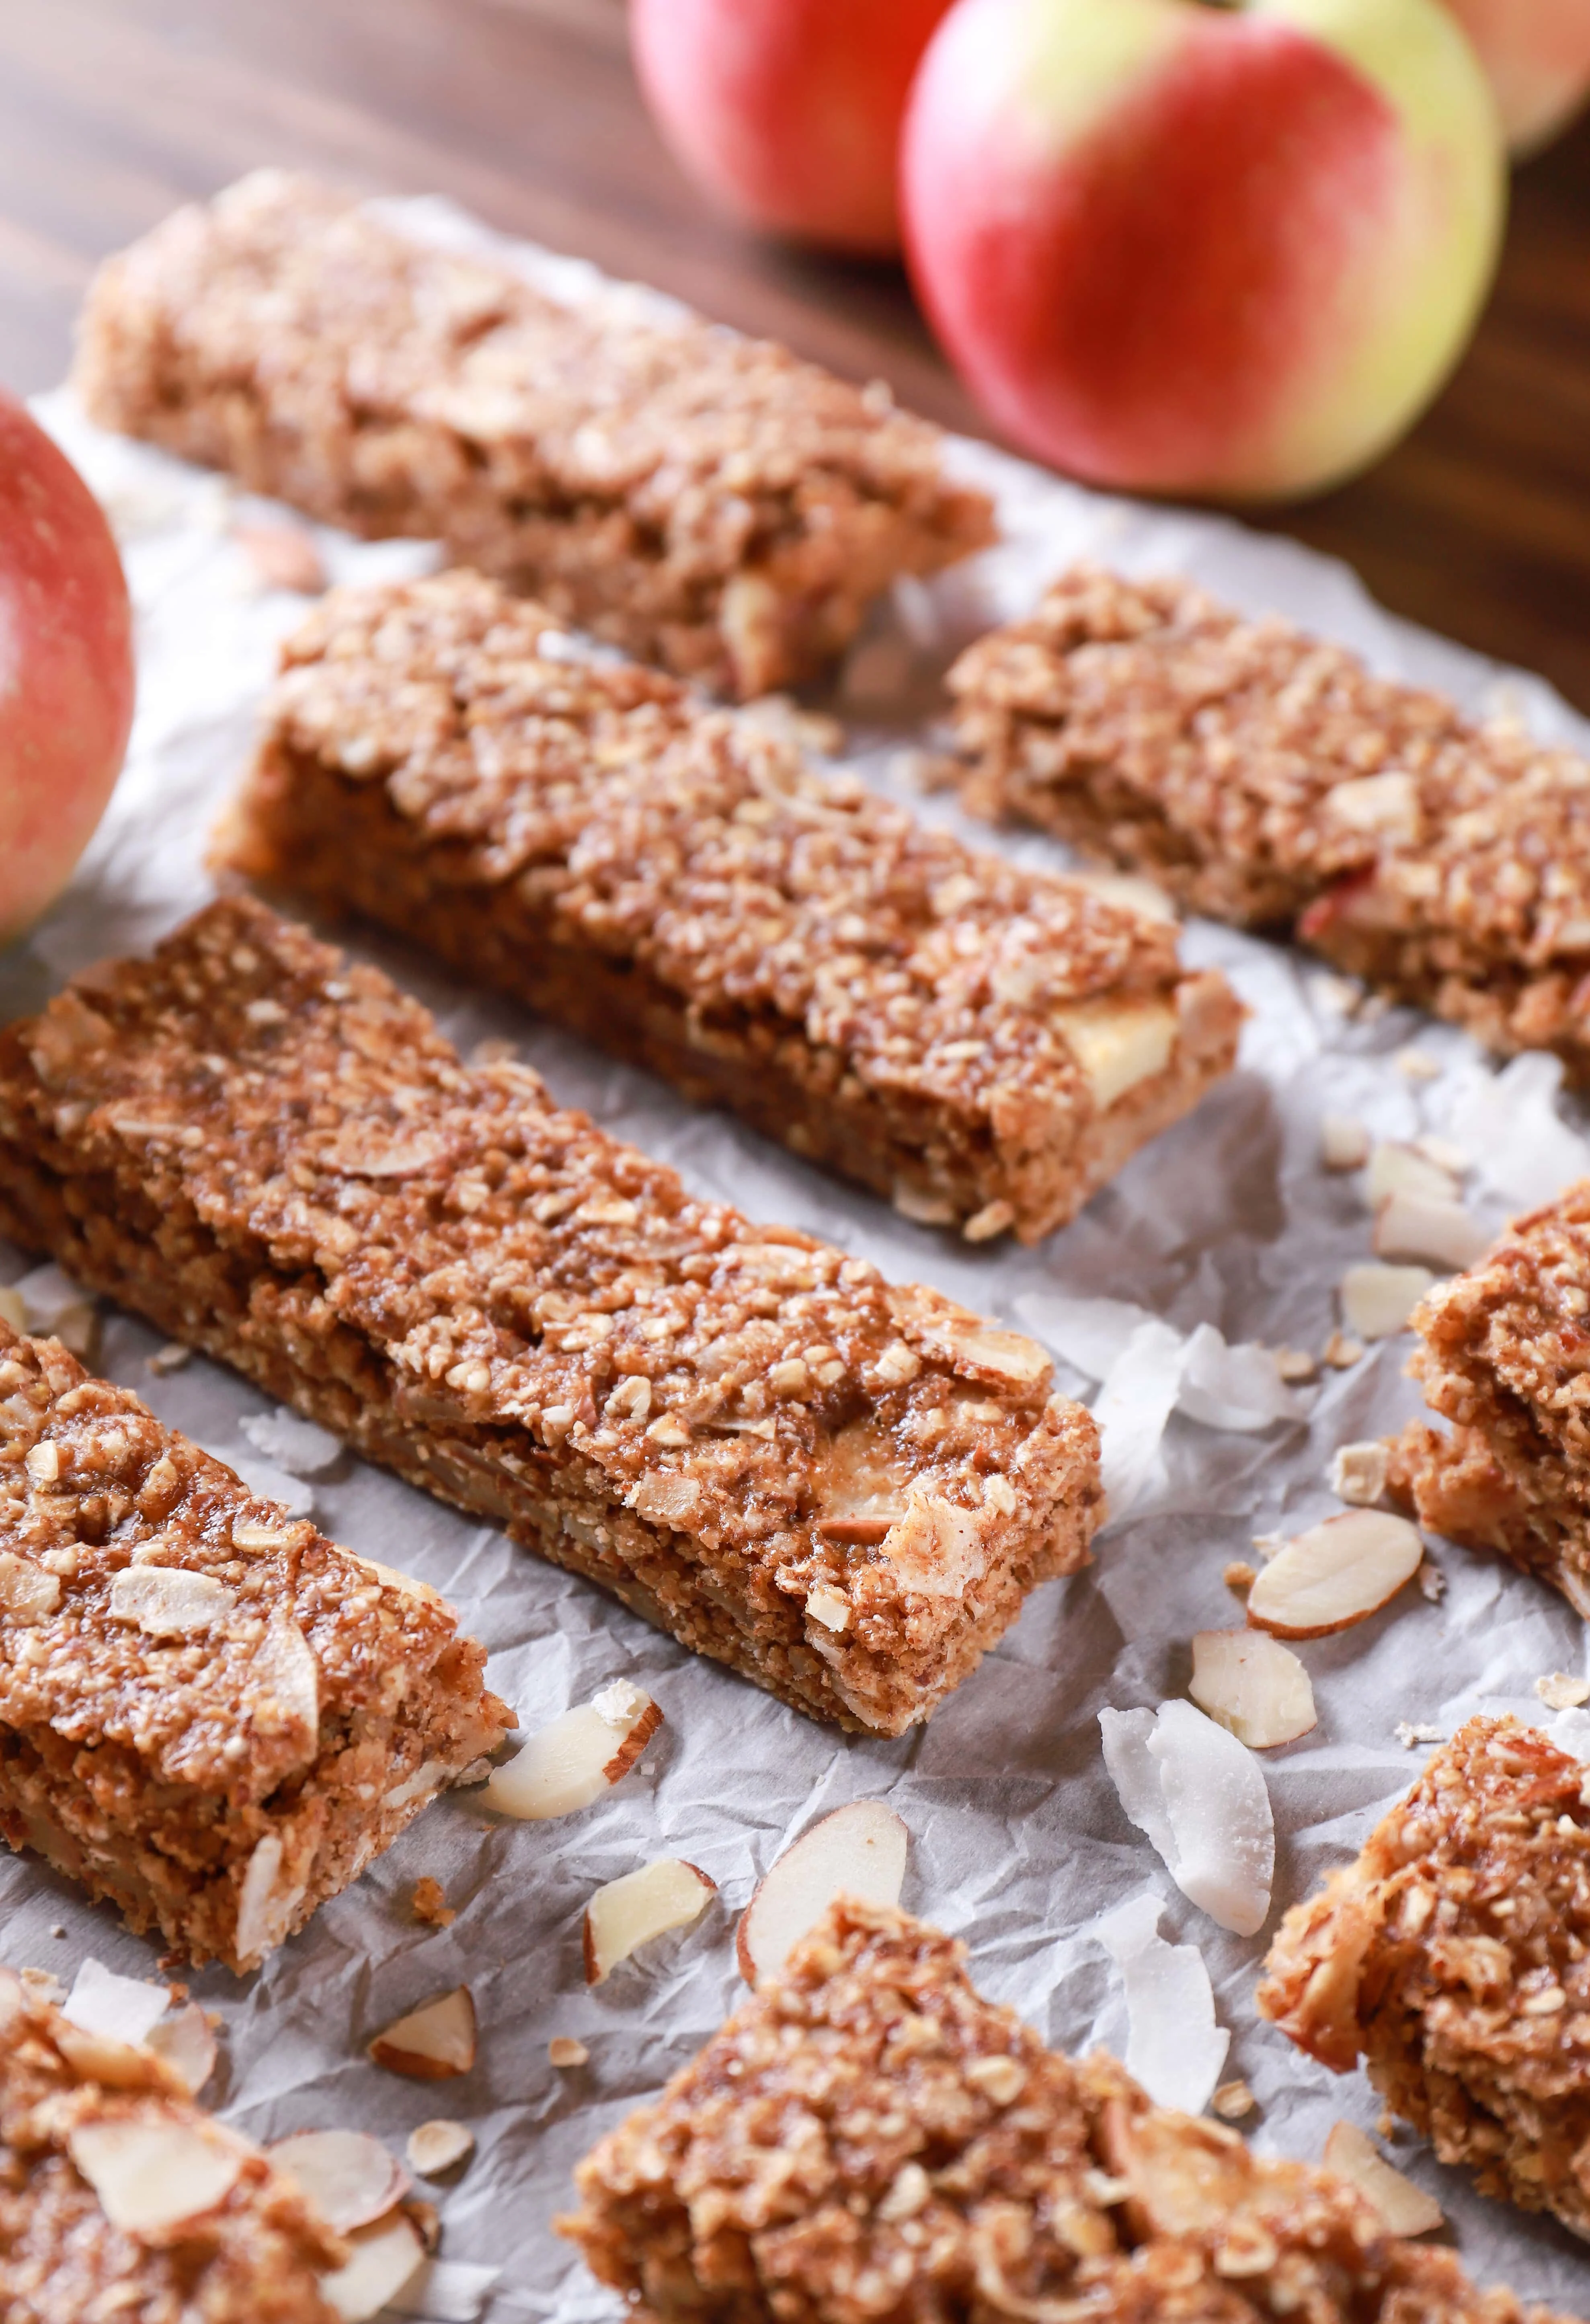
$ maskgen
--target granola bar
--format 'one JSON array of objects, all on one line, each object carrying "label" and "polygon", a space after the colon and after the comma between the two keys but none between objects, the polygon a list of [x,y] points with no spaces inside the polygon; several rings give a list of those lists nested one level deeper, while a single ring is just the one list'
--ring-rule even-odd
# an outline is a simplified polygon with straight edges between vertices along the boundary
[{"label": "granola bar", "polygon": [[319,2278],[345,2258],[345,2246],[326,2228],[290,2181],[275,2172],[256,2148],[191,2104],[175,2073],[149,2052],[84,2033],[9,1969],[0,1969],[0,2310],[10,2324],[109,2324],[115,2319],[165,2324],[335,2324],[336,2311],[321,2295]]},{"label": "granola bar", "polygon": [[1076,2064],[1045,2048],[1009,2011],[981,2000],[966,1976],[964,1947],[899,1914],[845,1900],[661,2094],[602,2139],[575,2172],[582,2208],[559,2222],[602,2282],[627,2294],[641,2324],[731,2319],[746,2324],[855,2324],[859,2318],[1041,2319],[1051,2324],[1250,2324],[1253,2319],[1307,2318],[1310,2324],[1516,2324],[1525,2312],[1506,2292],[1477,2292],[1451,2254],[1393,2240],[1358,2193],[1322,2172],[1254,2156],[1233,2129],[1154,2108],[1120,2066],[1100,2052]]},{"label": "granola bar", "polygon": [[847,646],[870,602],[898,576],[934,572],[994,537],[989,503],[944,475],[941,431],[895,407],[882,383],[859,391],[777,346],[690,318],[658,325],[620,292],[577,309],[552,303],[511,268],[416,241],[335,189],[277,171],[260,171],[202,207],[187,207],[100,271],[83,316],[75,383],[90,415],[363,535],[441,538],[450,555],[535,594],[564,618],[708,685],[747,696],[809,675]]},{"label": "granola bar", "polygon": [[1081,1565],[1101,1514],[1097,1431],[1089,1414],[1052,1392],[1044,1351],[920,1286],[888,1286],[873,1267],[787,1229],[755,1227],[730,1207],[691,1200],[675,1174],[554,1105],[536,1074],[507,1062],[464,1068],[422,1007],[250,899],[208,907],[146,960],[103,968],[0,1038],[0,1229],[184,1341],[218,1356],[366,1454],[609,1589],[634,1610],[813,1715],[891,1735],[926,1717],[1012,1621],[1034,1583]]},{"label": "granola bar", "polygon": [[1125,909],[1078,883],[1032,874],[926,829],[850,778],[813,773],[795,741],[747,715],[712,709],[664,675],[585,654],[546,612],[457,570],[416,584],[335,594],[289,644],[260,753],[223,845],[232,865],[336,908],[352,906],[703,1101],[728,1104],[797,1152],[862,1181],[917,1220],[959,1224],[975,1240],[1014,1228],[1028,1242],[1067,1221],[1140,1144],[1187,1111],[1234,1061],[1242,1010],[1223,977],[1180,971],[1174,925]]},{"label": "granola bar", "polygon": [[1590,1820],[1584,1766],[1544,1735],[1509,1718],[1475,1717],[1433,1757],[1410,1794],[1373,1831],[1356,1862],[1331,1875],[1320,1894],[1288,1914],[1269,1958],[1258,2006],[1310,2054],[1339,2072],[1365,2058],[1371,2081],[1391,2108],[1429,2137],[1441,2162],[1469,2166],[1482,2192],[1552,2214],[1577,2234],[1590,2236]]},{"label": "granola bar", "polygon": [[1572,751],[1540,746],[1514,724],[1472,724],[1444,697],[1374,678],[1355,656],[1274,619],[1247,620],[1180,579],[1135,583],[1085,567],[1058,580],[1032,620],[995,632],[971,647],[950,673],[971,807],[1037,823],[1090,854],[1151,874],[1196,909],[1242,926],[1292,926],[1300,938],[1344,970],[1465,1027],[1493,1049],[1552,1048],[1581,1080],[1590,1074],[1590,763]]},{"label": "granola bar", "polygon": [[14,1848],[29,1847],[191,1960],[248,1969],[360,1873],[438,1792],[500,1743],[512,1714],[482,1686],[485,1653],[428,1586],[356,1556],[249,1491],[228,1469],[160,1423],[133,1394],[90,1377],[57,1342],[21,1339],[0,1320],[0,1831]]},{"label": "granola bar", "polygon": [[1590,1182],[1584,1182],[1550,1204],[1518,1221],[1472,1268],[1434,1286],[1413,1314],[1420,1343],[1408,1369],[1420,1380],[1429,1406],[1450,1425],[1446,1431],[1412,1422],[1392,1444],[1387,1489],[1429,1529],[1471,1547],[1496,1552],[1553,1584],[1590,1621],[1590,1434],[1585,1422],[1583,1387],[1590,1342]]}]

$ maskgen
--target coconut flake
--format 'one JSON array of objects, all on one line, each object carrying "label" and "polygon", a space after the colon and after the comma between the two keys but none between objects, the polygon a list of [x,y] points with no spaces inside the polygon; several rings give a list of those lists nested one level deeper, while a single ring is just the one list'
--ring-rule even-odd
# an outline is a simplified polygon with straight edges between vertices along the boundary
[{"label": "coconut flake", "polygon": [[1340,1296],[1344,1323],[1364,1341],[1373,1342],[1392,1337],[1408,1328],[1413,1311],[1434,1283],[1434,1277],[1423,1265],[1392,1266],[1371,1260],[1348,1268],[1341,1281]]},{"label": "coconut flake", "polygon": [[214,2070],[217,2054],[215,2031],[200,2005],[191,2002],[157,2021],[146,2038],[146,2046],[177,2074],[190,2096],[199,2092]]},{"label": "coconut flake", "polygon": [[478,2264],[429,2258],[404,2282],[388,2302],[390,2312],[431,2319],[431,2324],[473,2324],[501,2273],[501,2269]]},{"label": "coconut flake", "polygon": [[89,1957],[81,1963],[62,2013],[69,2022],[85,2031],[134,2046],[145,2044],[153,2027],[167,2014],[171,1999],[167,1987],[121,1976]]},{"label": "coconut flake", "polygon": [[345,2324],[366,2324],[406,2289],[426,2259],[418,2229],[400,2210],[350,2236],[350,2258],[343,2267],[320,2278],[320,2294]]},{"label": "coconut flake", "polygon": [[83,2123],[69,2133],[67,2144],[73,2163],[92,2187],[111,2226],[135,2236],[163,2236],[170,2227],[213,2209],[228,2194],[244,2165],[245,2149],[210,2128],[135,2117],[129,2119]]},{"label": "coconut flake", "polygon": [[1294,1422],[1300,1417],[1298,1404],[1281,1378],[1273,1351],[1254,1342],[1228,1345],[1214,1325],[1199,1324],[1186,1343],[1178,1401],[1179,1409],[1191,1420],[1207,1426],[1242,1433],[1255,1433],[1281,1422]]},{"label": "coconut flake", "polygon": [[1376,1144],[1371,1154],[1365,1188],[1365,1197],[1373,1210],[1397,1194],[1448,1202],[1456,1201],[1458,1192],[1457,1178],[1412,1145],[1391,1140]]},{"label": "coconut flake", "polygon": [[1157,1933],[1163,1904],[1152,1891],[1144,1891],[1099,1918],[1092,1929],[1121,1973],[1128,2015],[1125,2065],[1156,2105],[1194,2114],[1201,2113],[1215,2089],[1228,2050],[1230,2034],[1217,2024],[1211,1983],[1200,1954],[1193,1945],[1173,1946]]},{"label": "coconut flake", "polygon": [[1251,1754],[1236,1738],[1186,1702],[1172,1700],[1154,1711],[1100,1712],[1106,1763],[1128,1818],[1147,1834],[1183,1893],[1221,1925],[1245,1937],[1255,1933],[1268,1915],[1274,1864],[1273,1823],[1264,1776]]},{"label": "coconut flake", "polygon": [[1470,1267],[1492,1240],[1488,1230],[1457,1201],[1402,1191],[1387,1196],[1377,1210],[1373,1240],[1376,1254],[1388,1259],[1423,1261],[1446,1272]]},{"label": "coconut flake", "polygon": [[56,1338],[81,1360],[90,1360],[97,1331],[97,1312],[92,1296],[51,1262],[23,1275],[11,1288],[22,1299],[28,1332],[34,1336]]},{"label": "coconut flake", "polygon": [[1531,1051],[1514,1058],[1494,1076],[1477,1067],[1471,1072],[1448,1120],[1453,1136],[1472,1157],[1476,1175],[1492,1192],[1515,1209],[1529,1209],[1550,1201],[1568,1185],[1590,1174],[1590,1147],[1560,1119],[1555,1102],[1565,1074],[1562,1060],[1546,1052]]},{"label": "coconut flake", "polygon": [[1146,1311],[1132,1303],[1106,1298],[1071,1297],[1044,1293],[1024,1296],[1016,1302],[1016,1317],[1063,1361],[1088,1379],[1103,1381],[1125,1352],[1135,1333],[1153,1320]]},{"label": "coconut flake", "polygon": [[243,1434],[267,1460],[296,1480],[313,1479],[323,1475],[333,1467],[344,1451],[339,1439],[323,1428],[283,1408],[271,1413],[244,1416],[239,1424]]},{"label": "coconut flake", "polygon": [[1360,2126],[1338,2120],[1328,2135],[1321,2157],[1326,2170],[1351,2183],[1378,2214],[1388,2234],[1400,2237],[1417,2236],[1443,2225],[1441,2206],[1388,2162]]},{"label": "coconut flake", "polygon": [[1122,1517],[1141,1499],[1150,1481],[1163,1435],[1179,1393],[1184,1351],[1181,1336],[1169,1325],[1152,1318],[1136,1327],[1106,1378],[1091,1411],[1101,1435],[1100,1473],[1111,1518]]}]

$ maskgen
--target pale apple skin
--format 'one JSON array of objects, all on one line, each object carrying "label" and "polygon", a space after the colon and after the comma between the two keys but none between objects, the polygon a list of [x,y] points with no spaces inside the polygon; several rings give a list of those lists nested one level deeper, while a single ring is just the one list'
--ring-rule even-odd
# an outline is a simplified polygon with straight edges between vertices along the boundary
[{"label": "pale apple skin", "polygon": [[713,199],[757,227],[863,255],[898,250],[897,152],[901,124],[915,66],[951,0],[630,0],[631,42],[639,76],[653,115],[680,165]]},{"label": "pale apple skin", "polygon": [[1539,151],[1579,110],[1590,90],[1590,0],[1446,0],[1469,37],[1491,81],[1510,146],[1517,154]]},{"label": "pale apple skin", "polygon": [[0,393],[0,943],[14,937],[37,919],[63,889],[103,814],[121,767],[132,721],[134,688],[132,616],[119,557],[103,513],[75,469],[20,405]]},{"label": "pale apple skin", "polygon": [[1236,499],[1303,496],[1335,484],[1387,449],[1436,392],[1466,345],[1494,270],[1505,204],[1505,160],[1493,101],[1473,51],[1439,0],[1256,0],[1233,10],[1159,0],[957,0],[924,57],[903,134],[902,190],[909,263],[919,295],[951,359],[993,421],[1023,448],[1091,483],[1130,491]]}]

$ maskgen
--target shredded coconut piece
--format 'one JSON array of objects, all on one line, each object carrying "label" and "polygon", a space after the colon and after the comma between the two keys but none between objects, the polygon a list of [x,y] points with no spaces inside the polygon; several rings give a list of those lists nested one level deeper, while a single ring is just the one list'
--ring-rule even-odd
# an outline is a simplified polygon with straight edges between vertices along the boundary
[{"label": "shredded coconut piece", "polygon": [[1205,1962],[1194,1945],[1172,1945],[1157,1933],[1163,1904],[1152,1891],[1144,1891],[1099,1918],[1093,1931],[1120,1971],[1126,1994],[1129,2026],[1125,2064],[1156,2104],[1192,2114],[1201,2113],[1215,2089],[1228,2050],[1230,2034],[1217,2024],[1212,1988]]}]

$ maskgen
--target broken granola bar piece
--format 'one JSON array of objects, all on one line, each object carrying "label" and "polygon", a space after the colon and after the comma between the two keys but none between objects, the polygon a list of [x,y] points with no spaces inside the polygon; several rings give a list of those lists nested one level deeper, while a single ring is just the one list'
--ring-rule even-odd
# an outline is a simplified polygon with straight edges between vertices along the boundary
[{"label": "broken granola bar piece", "polygon": [[321,2296],[320,2276],[341,2264],[347,2253],[294,2185],[247,2141],[188,2100],[178,2076],[150,2052],[83,2032],[7,1969],[0,1969],[0,2309],[10,2324],[87,2324],[87,2319],[205,2319],[205,2324],[335,2324],[335,2310]]},{"label": "broken granola bar piece", "polygon": [[975,1240],[1013,1228],[1027,1242],[1064,1223],[1141,1144],[1188,1111],[1235,1060],[1242,1009],[1223,976],[1181,971],[1174,923],[1134,914],[1076,882],[1028,872],[924,827],[850,777],[816,775],[794,742],[653,671],[590,656],[541,606],[511,599],[479,575],[455,571],[417,583],[337,594],[289,644],[261,752],[223,847],[233,866],[388,925],[702,1102],[727,1104],[800,1154],[862,1181],[915,1219],[958,1224]]},{"label": "broken granola bar piece", "polygon": [[1411,1422],[1389,1446],[1387,1495],[1416,1513],[1422,1526],[1467,1546],[1497,1553],[1557,1587],[1584,1618],[1590,1619],[1590,1434],[1585,1401],[1590,1364],[1590,1180],[1515,1222],[1475,1266],[1429,1290],[1411,1319],[1420,1341],[1409,1368],[1446,1430]]},{"label": "broken granola bar piece", "polygon": [[1181,579],[1135,582],[1084,567],[1057,580],[1033,618],[994,632],[970,647],[950,673],[971,807],[1043,825],[1091,855],[1152,875],[1197,910],[1244,926],[1287,927],[1339,967],[1466,1028],[1495,1050],[1555,1049],[1577,1079],[1590,1078],[1590,761],[1506,724],[1475,724],[1446,697],[1375,678],[1356,657],[1274,618],[1246,619]]},{"label": "broken granola bar piece", "polygon": [[1300,2316],[1322,2324],[1520,2324],[1524,2312],[1507,2292],[1475,2291],[1451,2253],[1399,2243],[1355,2189],[1319,2170],[1255,2157],[1227,2126],[1156,2109],[1119,2065],[1100,2052],[1076,2064],[1044,2048],[1009,2010],[983,2001],[966,1977],[964,1947],[897,1912],[845,1899],[664,2091],[604,2137],[576,2171],[581,2209],[559,2222],[602,2282],[627,2295],[637,2319],[705,2324],[850,2324],[860,2317],[1075,2319],[1075,2324],[1243,2324]]},{"label": "broken granola bar piece", "polygon": [[57,1342],[23,1339],[0,1322],[0,1832],[14,1848],[32,1847],[94,1896],[113,1900],[136,1932],[154,1926],[179,1954],[246,1971],[361,1873],[442,1788],[473,1768],[500,1742],[512,1714],[482,1686],[486,1653],[428,1586],[356,1556],[249,1491],[228,1469],[160,1423],[133,1394],[89,1376]]},{"label": "broken granola bar piece", "polygon": [[1101,1513],[1097,1429],[1087,1411],[1052,1393],[1050,1360],[1035,1343],[792,1230],[755,1226],[727,1205],[691,1200],[676,1175],[553,1104],[537,1075],[509,1062],[464,1068],[424,1008],[257,903],[238,898],[206,908],[145,960],[106,965],[0,1038],[0,1230],[244,1374],[367,1455],[610,1590],[634,1610],[813,1715],[891,1735],[926,1717],[1007,1628],[1035,1583],[1083,1564]]},{"label": "broken granola bar piece", "polygon": [[658,323],[620,285],[578,307],[553,303],[512,266],[423,242],[341,191],[269,170],[176,215],[100,270],[83,315],[74,383],[90,415],[362,535],[440,538],[451,556],[538,595],[562,618],[719,689],[747,697],[808,676],[845,649],[871,602],[898,576],[934,572],[993,539],[988,498],[946,476],[941,430],[895,408],[884,385],[857,389],[782,349],[686,315]]},{"label": "broken granola bar piece", "polygon": [[1434,1755],[1407,1797],[1374,1828],[1356,1862],[1330,1875],[1320,1894],[1289,1912],[1269,1956],[1258,2006],[1313,2058],[1342,2073],[1365,2060],[1371,2082],[1391,2108],[1430,2139],[1441,2162],[1470,2167],[1483,2192],[1556,2216],[1578,2235],[1590,2235],[1590,1820],[1584,1766],[1541,1733],[1508,1718],[1475,1717]]}]

